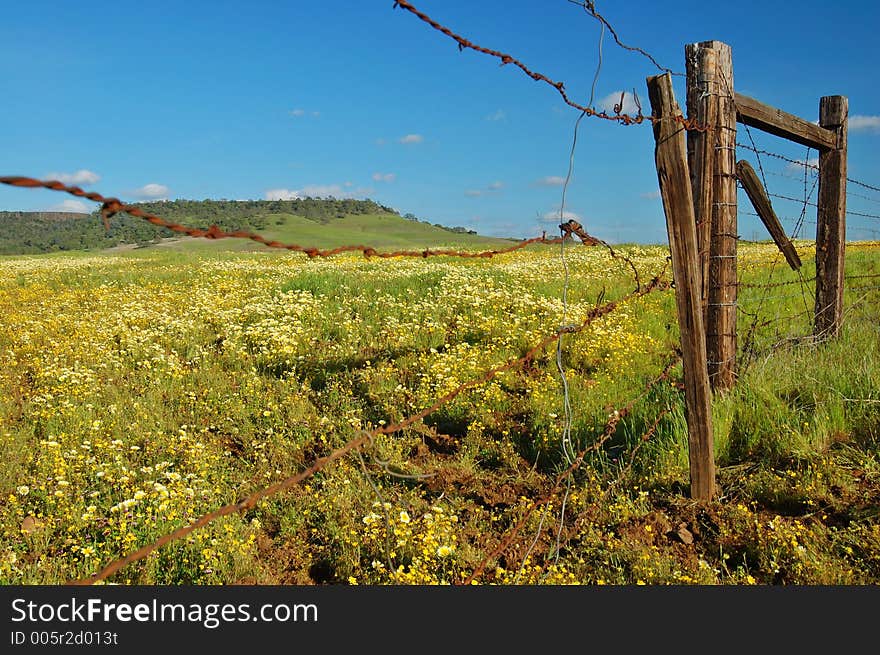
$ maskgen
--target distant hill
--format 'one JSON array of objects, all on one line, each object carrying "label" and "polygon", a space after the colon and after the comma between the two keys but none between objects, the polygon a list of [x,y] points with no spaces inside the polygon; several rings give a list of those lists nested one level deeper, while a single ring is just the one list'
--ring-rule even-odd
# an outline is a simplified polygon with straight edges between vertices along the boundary
[{"label": "distant hill", "polygon": [[[377,247],[428,247],[442,245],[464,247],[489,247],[500,244],[509,244],[509,240],[484,237],[462,227],[449,227],[418,220],[412,214],[402,217],[394,210],[369,200],[303,198],[281,201],[182,200],[140,203],[139,207],[168,221],[194,227],[207,228],[215,224],[224,231],[247,230],[277,240],[324,248],[350,244],[361,244]],[[76,250],[98,250],[122,246],[150,247],[248,249],[265,247],[252,241],[232,239],[212,240],[192,239],[125,214],[114,215],[107,232],[98,211],[91,214],[52,212],[0,212],[0,254],[30,254]]]}]

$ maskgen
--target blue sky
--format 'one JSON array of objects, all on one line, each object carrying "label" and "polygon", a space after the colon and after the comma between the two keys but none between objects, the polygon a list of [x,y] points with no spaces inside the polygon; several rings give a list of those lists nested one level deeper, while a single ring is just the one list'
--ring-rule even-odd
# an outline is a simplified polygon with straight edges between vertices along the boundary
[{"label": "blue sky", "polygon": [[[0,29],[0,52],[5,68],[0,80],[0,175],[55,177],[127,201],[158,198],[269,198],[302,195],[367,197],[430,222],[473,228],[482,234],[521,237],[555,233],[577,111],[564,105],[556,91],[483,54],[458,50],[454,42],[387,0],[288,1],[58,2],[8,3]],[[733,47],[736,90],[814,121],[821,95],[847,94],[850,105],[849,176],[880,187],[880,89],[876,83],[880,13],[877,1],[849,0],[831,7],[826,1],[710,3],[682,0],[673,2],[595,2],[624,42],[646,49],[666,67],[683,72],[685,44],[714,38]],[[412,0],[414,5],[448,27],[483,46],[507,52],[555,80],[562,80],[574,101],[587,102],[599,57],[599,23],[569,0]],[[665,242],[665,226],[653,162],[653,138],[649,125],[626,127],[588,117],[581,124],[565,209],[578,217],[591,233],[613,242]],[[647,59],[619,48],[606,34],[594,104],[598,109],[625,90],[636,90],[648,111],[645,78],[658,72]],[[96,206],[54,192],[1,187],[0,210],[92,209]],[[798,197],[804,194],[803,173],[780,160],[762,158],[771,192]],[[817,157],[815,152],[751,130],[758,147],[799,159]],[[850,210],[880,215],[880,193],[851,186]],[[877,219],[850,217],[850,238],[876,238]],[[744,238],[767,238],[755,218],[743,214],[739,230]],[[773,202],[791,228],[802,207],[780,199]],[[684,78],[674,78],[678,100],[684,105]],[[754,154],[738,152],[756,166]]]}]

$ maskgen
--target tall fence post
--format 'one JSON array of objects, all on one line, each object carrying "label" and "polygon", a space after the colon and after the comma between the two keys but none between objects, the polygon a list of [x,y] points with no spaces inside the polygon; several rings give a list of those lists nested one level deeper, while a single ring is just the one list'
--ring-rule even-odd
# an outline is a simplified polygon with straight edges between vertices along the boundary
[{"label": "tall fence post", "polygon": [[836,336],[840,328],[842,320],[845,264],[845,245],[848,100],[846,96],[825,96],[820,99],[819,125],[836,133],[837,137],[836,147],[819,151],[819,182],[816,241],[816,290],[814,335],[820,339]]},{"label": "tall fence post", "polygon": [[711,237],[709,246],[709,282],[707,316],[707,342],[709,377],[713,389],[729,389],[736,383],[737,326],[737,239],[736,135],[737,131],[737,117],[734,92],[731,46],[718,41],[700,42],[699,47],[713,50],[715,55],[715,88],[717,92],[717,104],[714,121],[711,125],[714,144],[714,167],[712,185]]},{"label": "tall fence post", "polygon": [[[697,229],[697,242],[700,264],[700,294],[705,325],[708,319],[709,261],[714,191],[713,181],[715,161],[714,133],[691,129],[686,135],[689,166]],[[715,50],[700,43],[685,45],[686,71],[686,99],[687,115],[702,125],[714,125],[716,121],[719,90],[716,78],[716,63]]]},{"label": "tall fence post", "polygon": [[706,339],[700,295],[700,279],[696,226],[683,125],[674,119],[682,115],[674,96],[670,73],[647,78],[648,91],[653,115],[660,120],[654,121],[655,157],[658,178],[666,219],[673,269],[677,312],[680,329],[685,390],[691,497],[703,501],[711,500],[715,492],[715,472],[711,401],[706,355]]}]

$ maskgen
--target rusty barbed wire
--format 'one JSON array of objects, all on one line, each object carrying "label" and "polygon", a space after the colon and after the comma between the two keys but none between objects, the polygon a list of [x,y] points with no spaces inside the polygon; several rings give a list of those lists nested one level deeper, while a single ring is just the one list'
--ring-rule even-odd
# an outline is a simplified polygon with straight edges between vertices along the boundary
[{"label": "rusty barbed wire", "polygon": [[[502,66],[512,64],[535,81],[543,82],[554,88],[559,93],[566,105],[579,110],[587,116],[599,118],[628,126],[648,122],[653,124],[662,119],[651,115],[645,115],[640,112],[635,116],[621,112],[623,107],[619,107],[620,111],[610,114],[604,110],[600,112],[591,107],[574,102],[568,95],[563,82],[554,80],[543,74],[533,71],[522,62],[509,54],[481,46],[454,32],[436,21],[406,0],[395,0],[394,8],[401,7],[438,31],[444,34],[456,42],[460,51],[468,49],[499,59]],[[687,131],[711,132],[711,126],[699,124],[695,119],[677,115],[669,118],[682,125]]]},{"label": "rusty barbed wire", "polygon": [[596,245],[603,244],[603,241],[589,234],[585,231],[580,223],[574,220],[569,220],[559,226],[565,236],[570,237],[573,235],[577,236],[586,245]]},{"label": "rusty barbed wire", "polygon": [[[637,453],[656,433],[662,420],[668,416],[672,410],[667,407],[662,409],[649,427],[641,436],[629,456],[627,465],[621,469],[617,476],[602,492],[602,499],[607,498],[616,484],[622,480],[630,471],[635,462]],[[555,562],[557,562],[563,546],[567,544],[571,538],[561,539],[564,515],[564,511],[560,517],[555,546]],[[543,578],[550,558],[545,558],[542,568]],[[571,476],[566,481],[566,498],[571,485]],[[673,383],[680,390],[684,389],[684,384]],[[524,558],[521,569],[525,566],[526,562]],[[536,542],[539,535],[536,535]]]},{"label": "rusty barbed wire", "polygon": [[669,68],[661,66],[653,56],[641,48],[627,45],[622,42],[612,25],[596,10],[594,2],[590,0],[568,0],[569,3],[582,7],[588,13],[602,24],[611,34],[618,46],[629,51],[638,53],[650,60],[652,64],[662,71],[675,76],[685,76],[684,73],[674,71]]},{"label": "rusty barbed wire", "polygon": [[463,581],[455,584],[464,585],[474,584],[476,580],[484,571],[489,562],[496,558],[507,549],[522,529],[536,509],[551,502],[558,493],[561,486],[582,464],[587,454],[598,450],[613,436],[620,421],[630,413],[634,405],[647,396],[656,385],[668,378],[671,371],[681,358],[681,351],[676,347],[675,355],[665,366],[660,375],[652,380],[640,394],[632,399],[622,407],[611,412],[597,441],[577,452],[571,463],[556,478],[550,491],[538,500],[530,504],[520,519],[492,551],[484,557],[471,574],[466,577]]},{"label": "rusty barbed wire", "polygon": [[[111,563],[92,576],[68,584],[93,584],[106,579],[128,564],[141,560],[165,545],[182,538],[222,517],[252,509],[263,499],[295,486],[349,454],[358,454],[379,435],[398,432],[419,422],[469,389],[482,385],[503,372],[514,369],[533,359],[547,346],[561,339],[562,335],[581,332],[597,319],[613,312],[623,303],[661,289],[669,289],[670,283],[661,280],[662,272],[642,288],[638,269],[630,259],[621,255],[633,270],[637,286],[636,290],[619,299],[594,308],[580,325],[562,327],[532,347],[522,356],[489,370],[481,377],[467,382],[440,397],[430,406],[396,423],[366,431],[359,431],[354,438],[325,456],[317,459],[307,468],[272,485],[254,492],[241,501],[223,506]],[[129,204],[53,180],[43,181],[26,177],[0,177],[0,182],[17,187],[46,189],[65,192],[100,203],[100,214],[107,229],[110,218],[121,211],[163,228],[195,238],[219,239],[226,238],[248,239],[270,247],[305,253],[310,258],[331,256],[347,252],[361,252],[365,258],[375,257],[382,258],[448,256],[470,258],[488,258],[517,251],[533,244],[559,244],[576,236],[587,246],[604,245],[615,259],[619,256],[608,243],[587,233],[577,221],[571,220],[560,225],[562,237],[547,239],[546,233],[507,248],[473,252],[450,249],[403,250],[384,252],[362,245],[348,245],[325,250],[267,239],[259,234],[242,230],[225,231],[214,225],[207,229],[190,227],[168,221]],[[488,561],[502,553],[509,547],[535,509],[552,501],[562,485],[579,467],[590,452],[597,451],[614,435],[621,420],[630,414],[632,407],[668,376],[681,357],[680,352],[641,394],[610,415],[597,441],[578,452],[577,456],[557,478],[551,491],[529,507],[524,515],[500,544],[461,584],[469,584],[482,574]],[[623,97],[612,115],[570,101],[563,84],[533,71],[512,56],[474,44],[437,23],[405,0],[396,0],[395,7],[400,6],[457,42],[460,50],[467,48],[501,59],[503,65],[512,63],[534,80],[544,82],[557,89],[566,104],[587,115],[628,125],[660,121],[658,117],[642,115],[641,106],[636,117],[622,113]],[[620,47],[643,54],[659,68],[671,74],[681,74],[662,67],[645,51],[622,44],[610,24],[596,11],[592,2],[567,0],[582,7],[608,27]],[[664,409],[637,443],[627,468],[631,467],[637,451],[656,431],[661,421],[671,410]],[[674,120],[688,130],[707,132],[712,128],[677,115]],[[739,284],[743,287],[765,288],[816,281],[811,279],[760,285]],[[749,147],[754,152],[769,155],[812,168],[818,168],[783,156]],[[768,195],[815,206],[816,204],[775,194]],[[880,189],[848,178],[850,182],[876,191]],[[880,277],[871,274],[850,276],[845,279]],[[880,286],[851,287],[855,290],[876,289]],[[880,216],[848,212],[852,215],[876,218]],[[388,474],[387,462],[376,460]],[[398,476],[413,479],[426,476]],[[758,315],[739,310],[757,319]]]},{"label": "rusty barbed wire", "polygon": [[580,239],[584,245],[593,246],[600,245],[606,248],[613,259],[619,260],[625,262],[631,269],[633,273],[633,277],[638,289],[641,285],[640,274],[634,262],[628,257],[616,251],[612,245],[601,239],[587,233],[583,227],[578,221],[571,219],[559,226],[563,235],[562,239],[570,238],[573,234]]},{"label": "rusty barbed wire", "polygon": [[219,518],[251,509],[263,498],[276,494],[300,483],[346,455],[371,443],[375,436],[398,432],[420,421],[456,398],[463,392],[492,380],[499,374],[516,368],[531,360],[540,352],[563,335],[581,332],[598,319],[615,311],[620,305],[658,290],[671,289],[671,282],[661,279],[665,272],[665,268],[642,288],[629,293],[619,299],[591,309],[580,324],[562,327],[544,338],[519,357],[488,370],[483,376],[464,383],[435,400],[433,404],[407,417],[399,422],[360,432],[352,439],[326,456],[319,458],[308,468],[268,487],[255,491],[242,501],[226,505],[200,517],[190,524],[177,529],[109,564],[93,575],[83,579],[70,581],[67,585],[90,585],[104,580],[126,565],[145,558],[158,549],[189,534]]},{"label": "rusty barbed wire", "polygon": [[309,258],[320,257],[328,257],[347,252],[361,252],[366,258],[375,257],[379,258],[449,256],[467,258],[490,258],[498,255],[511,253],[533,244],[559,244],[563,237],[547,239],[545,231],[541,236],[524,240],[508,248],[472,252],[449,249],[402,250],[387,252],[378,251],[374,248],[362,245],[349,245],[323,250],[318,248],[285,243],[268,239],[256,233],[240,230],[230,232],[222,230],[215,225],[207,229],[190,227],[168,221],[158,216],[146,212],[134,205],[125,204],[115,197],[107,198],[96,192],[87,192],[77,186],[69,186],[55,180],[39,180],[34,178],[19,176],[0,176],[0,183],[18,187],[31,188],[43,188],[67,193],[101,203],[100,212],[106,228],[109,229],[109,218],[120,212],[124,212],[147,221],[152,224],[191,237],[213,239],[227,238],[246,239],[257,242],[269,247],[305,253]]},{"label": "rusty barbed wire", "polygon": [[[631,452],[627,465],[621,469],[617,476],[601,493],[601,500],[607,498],[616,485],[623,480],[624,476],[628,474],[635,462],[637,454],[641,447],[655,435],[660,424],[664,418],[671,414],[672,410],[668,407],[661,410],[650,426],[642,435]],[[554,563],[558,561],[562,546],[568,543],[570,537],[564,540],[560,539],[563,526],[560,520],[555,547],[555,558]],[[546,577],[546,569],[549,563],[550,559],[546,557],[541,568],[542,578]],[[571,483],[571,476],[566,481],[566,496]],[[679,389],[684,390],[684,384],[673,383]],[[521,569],[525,566],[526,560],[524,559]]]}]

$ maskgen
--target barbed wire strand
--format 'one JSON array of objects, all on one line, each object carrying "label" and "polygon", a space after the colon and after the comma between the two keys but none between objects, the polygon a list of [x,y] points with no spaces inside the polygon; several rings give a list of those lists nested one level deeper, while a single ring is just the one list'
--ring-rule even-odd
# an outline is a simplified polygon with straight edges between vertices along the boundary
[{"label": "barbed wire strand", "polygon": [[[574,453],[571,437],[573,418],[569,386],[563,360],[563,336],[557,342],[556,363],[563,387],[563,427],[561,444],[563,455],[570,465],[574,460]],[[573,173],[574,159],[580,125],[586,114],[582,111],[576,121],[574,127],[566,177],[562,186],[559,216],[560,224],[565,220],[565,208],[566,194]],[[588,106],[593,106],[598,82],[603,64],[603,49],[606,26],[606,22],[603,18],[600,23],[600,31],[597,48],[597,63],[592,82]],[[569,272],[565,256],[565,239],[563,239],[560,252],[561,262],[564,270],[563,309],[562,325],[567,325]],[[541,534],[544,518],[549,508],[547,505],[542,516],[540,525],[530,546],[515,579],[517,582],[524,569],[529,557]],[[566,485],[566,491],[560,512],[557,534],[557,551],[565,516],[566,502],[570,489],[570,480]],[[620,106],[622,112],[623,102],[622,96]]]},{"label": "barbed wire strand", "polygon": [[[593,321],[612,312],[623,303],[660,289],[670,288],[670,284],[661,280],[662,272],[643,287],[637,269],[631,260],[623,256],[635,273],[636,289],[618,300],[596,305],[579,325],[567,325],[569,272],[565,256],[565,242],[573,233],[583,237],[578,231],[580,225],[573,221],[560,226],[561,237],[547,240],[546,235],[524,240],[509,248],[472,252],[449,249],[401,250],[383,253],[364,245],[352,245],[323,250],[318,248],[279,242],[245,230],[225,231],[214,225],[207,229],[190,227],[171,222],[129,204],[53,180],[43,181],[28,177],[6,176],[0,182],[17,187],[46,189],[65,192],[100,203],[100,213],[106,228],[114,214],[124,212],[163,228],[192,237],[213,239],[228,238],[248,239],[270,247],[302,252],[309,257],[327,257],[346,252],[360,252],[368,258],[451,256],[484,258],[516,251],[535,243],[558,244],[564,272],[562,325],[520,357],[493,368],[477,379],[466,382],[440,397],[430,406],[396,423],[367,431],[361,430],[344,445],[317,459],[307,468],[274,484],[254,492],[241,501],[223,506],[111,563],[92,576],[68,584],[92,584],[105,580],[126,565],[142,559],[170,542],[175,541],[224,516],[249,510],[265,498],[295,486],[351,453],[355,454],[368,481],[386,514],[386,527],[390,524],[383,496],[368,471],[361,451],[379,435],[397,432],[417,423],[461,394],[529,361],[555,341],[557,350],[557,365],[563,380],[566,426],[563,431],[563,450],[568,466],[557,478],[550,494],[532,504],[520,521],[501,543],[462,584],[470,584],[481,574],[487,562],[507,548],[533,511],[542,504],[544,511],[536,534],[527,550],[516,578],[520,577],[539,539],[546,514],[562,483],[566,485],[553,554],[558,562],[567,501],[571,488],[572,476],[589,452],[599,449],[616,431],[618,424],[655,385],[667,377],[680,355],[638,396],[609,416],[598,441],[574,454],[571,442],[572,418],[568,386],[562,359],[563,336],[585,330]],[[612,114],[593,109],[596,84],[602,64],[602,44],[606,27],[622,48],[642,54],[661,70],[674,75],[682,75],[662,66],[644,50],[623,44],[611,24],[595,10],[594,2],[567,0],[582,7],[600,22],[599,59],[588,105],[580,105],[570,100],[562,83],[535,72],[510,55],[478,46],[439,24],[405,0],[399,0],[394,4],[408,11],[457,42],[460,50],[467,48],[501,59],[502,65],[512,63],[534,80],[544,82],[555,88],[566,104],[582,111],[575,124],[567,177],[563,186],[559,220],[564,220],[565,196],[572,173],[579,124],[585,116],[597,117],[627,125],[658,121],[656,117],[643,115],[640,104],[636,117],[623,113],[624,95]],[[747,128],[752,151],[780,158],[805,167],[805,196],[801,216],[793,232],[795,238],[802,225],[808,202],[806,191],[806,169],[818,167],[757,148]],[[633,450],[627,470],[631,467],[639,448],[656,430],[663,417],[670,411],[663,410]],[[675,119],[688,130],[709,131],[709,127],[679,116]],[[388,468],[389,462],[375,460],[392,476],[420,479],[430,476],[397,474]],[[786,284],[806,283],[798,270],[801,280],[772,284],[748,285],[765,289]],[[879,188],[847,177],[850,182],[874,191]],[[386,559],[391,570],[390,548],[386,531]],[[877,286],[850,287],[850,291],[873,290]],[[758,162],[766,192],[768,187],[759,155]],[[797,198],[768,193],[773,197],[800,202]],[[590,237],[608,248],[614,258],[616,252],[604,241]],[[880,219],[877,215],[847,212],[853,215]],[[846,279],[878,276],[868,274],[851,276]],[[757,321],[766,292],[754,316]],[[790,319],[777,317],[776,321]]]},{"label": "barbed wire strand", "polygon": [[[472,42],[439,23],[417,8],[411,3],[406,0],[397,0],[394,4],[395,8],[399,7],[409,12],[438,31],[444,34],[456,42],[460,51],[470,49],[499,59],[502,66],[512,64],[534,80],[543,82],[556,89],[566,105],[584,112],[586,116],[600,118],[627,126],[648,122],[652,124],[656,123],[659,119],[651,115],[645,115],[640,112],[635,116],[621,112],[609,114],[604,110],[600,112],[591,107],[579,104],[571,100],[565,89],[565,84],[560,81],[555,81],[542,73],[534,72],[519,60],[509,54],[483,47]],[[711,131],[711,127],[699,124],[695,119],[690,119],[677,115],[673,119],[687,130],[705,132]]]},{"label": "barbed wire strand", "polygon": [[656,59],[650,54],[641,48],[627,45],[622,42],[613,26],[596,10],[594,2],[590,0],[568,0],[568,2],[581,7],[594,18],[599,21],[601,25],[609,31],[617,44],[617,45],[626,50],[638,53],[650,60],[653,65],[663,72],[669,73],[674,76],[686,76],[681,72],[677,72],[660,65]]},{"label": "barbed wire strand", "polygon": [[[610,482],[608,486],[602,490],[602,499],[607,498],[610,493],[618,483],[620,483],[629,472],[634,464],[637,454],[641,447],[655,435],[659,426],[663,419],[671,413],[670,408],[664,408],[658,415],[647,430],[640,437],[631,453],[626,467],[622,468],[618,474],[616,479]],[[561,552],[561,541],[560,536],[564,525],[560,524],[555,549],[553,556],[554,562],[554,566],[558,564],[559,556]],[[570,474],[566,479],[566,492],[563,498],[563,507],[568,497],[572,481],[572,477]],[[547,566],[545,562],[545,570],[540,579],[542,581],[546,579],[550,572],[546,570]],[[657,383],[650,385],[653,387]]]},{"label": "barbed wire strand", "polygon": [[546,235],[523,240],[517,244],[508,248],[472,252],[449,249],[402,250],[387,252],[381,252],[372,247],[361,245],[349,245],[323,250],[318,248],[286,243],[268,239],[258,234],[241,230],[231,232],[222,230],[215,225],[207,229],[190,227],[168,221],[158,216],[149,213],[134,205],[125,204],[116,198],[107,198],[96,192],[87,192],[77,186],[68,186],[56,180],[42,180],[20,176],[2,176],[0,183],[22,188],[43,188],[67,193],[101,203],[100,212],[107,228],[109,229],[109,219],[117,213],[124,212],[171,231],[197,238],[217,239],[224,238],[248,239],[262,244],[268,247],[302,252],[310,258],[319,257],[328,257],[347,252],[360,252],[367,258],[373,257],[384,258],[408,257],[427,258],[433,256],[449,256],[467,258],[490,258],[498,255],[511,253],[533,244],[558,244],[559,239],[547,239]]},{"label": "barbed wire strand", "polygon": [[[559,214],[560,227],[562,240],[560,247],[560,259],[564,275],[562,297],[563,308],[562,325],[566,325],[568,321],[568,306],[569,272],[565,254],[565,229],[562,224],[565,220],[565,207],[567,191],[573,174],[574,160],[578,139],[580,124],[586,114],[581,112],[574,125],[571,145],[569,151],[567,172],[562,187]],[[561,336],[556,345],[556,364],[563,388],[563,415],[562,450],[565,457],[570,464],[574,456],[570,438],[573,419],[568,381],[564,370],[563,353],[564,340]],[[598,60],[593,79],[588,105],[592,106],[594,100],[596,88],[603,64],[603,47],[605,27],[602,23],[598,44]]]},{"label": "barbed wire strand", "polygon": [[[782,160],[792,164],[819,172],[819,166],[806,161],[794,159],[781,154],[764,150],[759,150],[747,144],[737,142],[737,146],[768,156]],[[847,182],[848,182],[873,191],[880,192],[880,187],[872,185],[850,177],[846,177]]]},{"label": "barbed wire strand", "polygon": [[[746,134],[751,144],[751,149],[755,154],[760,173],[764,192],[769,193],[768,186],[761,158],[761,154],[755,143],[750,127],[745,125]],[[748,364],[750,347],[754,336],[753,329],[747,332],[743,345],[742,351],[743,355],[739,358],[737,363],[738,373],[741,375]],[[729,97],[736,109],[736,99],[726,76],[722,69],[721,76]],[[777,252],[771,265],[767,280],[768,284],[772,278],[777,265],[781,257],[781,253]],[[759,301],[757,313],[758,315],[766,299],[766,291]]]},{"label": "barbed wire strand", "polygon": [[[800,174],[793,172],[783,172],[767,170],[765,175],[792,180],[802,180]],[[846,195],[848,199],[855,198],[876,204],[880,204],[880,198],[873,198],[864,194],[860,194],[849,189],[847,189]],[[862,214],[848,210],[847,214],[876,218],[880,218],[880,216],[873,214]],[[794,201],[800,203],[802,199],[788,197],[783,195],[778,195],[779,198]],[[804,166],[804,173],[814,177],[817,175],[816,171],[810,172],[809,167]]]},{"label": "barbed wire strand", "polygon": [[[757,311],[752,314],[753,320],[746,333],[739,361],[739,367],[743,372],[756,357],[754,350],[757,328],[766,326],[759,323],[762,309],[769,298],[767,291],[774,286],[772,280],[775,271],[781,259],[781,253],[777,252],[771,264],[766,283],[757,287],[765,290],[759,299]],[[806,158],[802,161],[790,160],[804,166],[804,195],[803,199],[785,198],[802,204],[801,212],[789,236],[789,240],[796,240],[803,226],[806,215],[807,207],[818,183],[818,175],[814,178],[812,188],[808,188],[808,178],[807,171],[812,165],[808,164],[810,150],[808,146]],[[748,126],[745,126],[751,145],[742,144],[737,141],[737,147],[742,147],[755,153],[758,162],[762,169],[762,179],[765,194],[775,197],[780,194],[770,193],[761,163],[761,154],[774,154],[757,148]],[[800,268],[796,272],[801,289],[800,296],[804,299],[805,313],[810,312],[807,296],[808,290],[806,286],[807,282]]]}]

